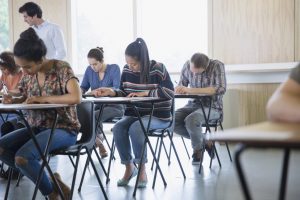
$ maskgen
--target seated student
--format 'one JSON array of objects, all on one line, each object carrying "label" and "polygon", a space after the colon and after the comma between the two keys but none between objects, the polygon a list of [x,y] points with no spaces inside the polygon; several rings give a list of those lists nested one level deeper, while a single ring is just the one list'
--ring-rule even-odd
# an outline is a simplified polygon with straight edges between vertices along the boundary
[{"label": "seated student", "polygon": [[[116,89],[118,89],[120,85],[120,69],[118,65],[114,64],[104,64],[103,48],[96,47],[90,50],[87,56],[89,64],[85,72],[81,85],[81,89],[83,94],[87,92],[91,87],[91,91],[87,93],[97,96],[97,89],[104,87],[110,87]],[[118,117],[123,117],[124,109],[122,105],[107,105],[103,108],[103,112],[101,122],[97,124],[100,125],[96,129],[97,133],[96,144],[99,148],[99,153],[102,158],[109,156],[102,142],[103,139],[101,131],[102,129],[102,121],[106,121],[113,118]],[[99,113],[99,107],[101,106],[96,106],[95,116],[97,120]]]},{"label": "seated student", "polygon": [[[4,89],[3,88],[3,84],[5,84],[7,91],[5,92],[12,93],[16,93],[19,91],[17,86],[23,75],[23,73],[19,66],[16,65],[14,60],[14,56],[12,52],[5,51],[7,52],[2,52],[0,55],[0,69],[2,73],[0,79],[1,83],[0,84],[0,90]],[[14,130],[14,127],[12,121],[16,124],[17,123],[17,119],[16,115],[12,114],[6,115],[8,114],[2,114],[3,119],[2,117],[0,120],[0,125],[1,129],[0,133],[0,137],[4,135],[4,134],[13,130]],[[5,171],[4,170],[0,171],[0,177],[6,179],[8,178],[8,174],[9,170]],[[19,172],[18,174],[15,170],[13,174],[13,179],[17,179]],[[6,121],[8,123],[3,123]]]},{"label": "seated student", "polygon": [[[222,116],[223,106],[222,98],[226,90],[226,81],[224,65],[221,61],[209,59],[206,55],[200,53],[195,53],[190,60],[185,63],[181,72],[179,84],[175,89],[175,93],[184,94],[212,94],[216,95],[213,101],[209,119],[218,119]],[[193,151],[193,164],[199,164],[204,148],[207,150],[212,159],[214,156],[214,150],[211,142],[204,145],[204,136],[202,132],[202,125],[205,121],[199,100],[194,99],[189,101],[188,104],[176,111],[174,132],[184,137],[190,138],[191,140]],[[206,113],[208,113],[210,101],[210,98],[203,98],[202,102]]]},{"label": "seated student", "polygon": [[293,68],[288,79],[283,83],[282,83],[269,100],[267,106],[267,112],[268,118],[272,121],[282,121],[295,123],[299,123],[300,121],[300,64],[299,64],[294,68]]},{"label": "seated student", "polygon": [[[14,98],[10,95],[4,95],[3,99],[4,103],[25,103],[29,104],[36,103],[77,104],[81,102],[81,93],[77,78],[75,76],[69,64],[63,61],[55,60],[49,60],[45,58],[46,52],[46,48],[43,42],[37,35],[33,29],[29,28],[21,34],[14,47],[14,53],[16,64],[20,66],[24,71],[24,75],[20,82],[20,98]],[[12,132],[0,138],[0,159],[5,163],[11,167],[16,167],[21,173],[29,178],[35,184],[41,167],[40,156],[26,128],[22,128]],[[51,145],[49,147],[49,151],[70,146],[75,144],[80,126],[77,116],[75,105],[67,108],[57,109],[58,113],[58,118]],[[39,110],[30,110],[26,112],[26,119],[35,132],[38,143],[43,152],[51,130],[52,123],[55,117],[52,112]],[[43,195],[48,196],[49,200],[58,199],[58,192],[52,181],[44,170],[41,179],[39,189]],[[55,173],[55,176],[65,196],[68,198],[71,189],[61,181],[59,174]]]},{"label": "seated student", "polygon": [[[19,66],[15,64],[14,57],[14,56],[12,52],[2,52],[0,55],[0,69],[2,73],[0,80],[5,84],[8,90],[8,92],[13,92],[11,93],[18,92],[18,87],[17,89],[18,84],[21,79],[23,75],[23,73]],[[0,90],[2,90],[3,86],[3,84],[0,84]]]},{"label": "seated student", "polygon": [[[132,97],[136,96],[141,97],[159,97],[169,99],[162,103],[156,104],[150,126],[150,129],[164,128],[168,126],[172,118],[171,113],[171,107],[173,95],[173,85],[170,79],[170,77],[164,65],[153,60],[150,60],[146,44],[143,39],[137,38],[135,41],[128,45],[125,51],[125,55],[127,64],[124,68],[121,77],[121,82],[120,89],[116,90],[109,88],[103,88],[97,91],[100,96],[123,96]],[[128,106],[125,111],[124,117],[116,123],[113,129],[113,134],[116,146],[118,150],[121,159],[121,163],[126,167],[123,178],[118,181],[117,186],[126,186],[133,177],[137,175],[137,170],[132,162],[138,163],[140,162],[142,150],[145,138],[139,121],[132,107]],[[149,115],[151,108],[151,103],[144,103],[138,105],[144,126],[148,125]],[[146,187],[147,181],[147,177],[145,167],[147,160],[146,150],[141,167],[141,175],[138,181],[138,188]],[[133,159],[131,152],[131,144],[135,158]]]}]

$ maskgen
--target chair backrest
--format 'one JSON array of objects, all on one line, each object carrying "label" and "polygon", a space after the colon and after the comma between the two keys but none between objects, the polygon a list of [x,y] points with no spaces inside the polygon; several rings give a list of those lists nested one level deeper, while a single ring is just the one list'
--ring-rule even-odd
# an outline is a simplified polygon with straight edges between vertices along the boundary
[{"label": "chair backrest", "polygon": [[96,135],[95,131],[95,127],[94,108],[94,103],[92,102],[83,102],[77,105],[77,114],[79,121],[81,125],[80,131],[79,131],[82,135],[80,139],[77,143],[78,144],[84,144],[88,146],[90,148],[92,148],[95,142]]}]

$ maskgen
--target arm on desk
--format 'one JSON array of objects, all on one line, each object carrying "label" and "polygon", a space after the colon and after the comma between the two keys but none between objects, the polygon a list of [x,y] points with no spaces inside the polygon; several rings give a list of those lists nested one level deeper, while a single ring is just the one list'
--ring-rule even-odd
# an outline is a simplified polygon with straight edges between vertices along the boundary
[{"label": "arm on desk", "polygon": [[269,100],[267,106],[267,112],[268,118],[272,121],[279,121],[296,122],[300,122],[300,84],[295,81],[292,79],[288,79],[287,81],[280,85],[280,86],[275,92]]},{"label": "arm on desk", "polygon": [[81,91],[78,83],[76,79],[73,78],[68,81],[66,87],[67,91],[68,92],[62,95],[48,96],[36,96],[30,97],[26,99],[26,103],[30,104],[35,103],[44,103],[63,104],[79,104],[81,101]]},{"label": "arm on desk", "polygon": [[216,93],[216,89],[214,87],[198,88],[190,88],[183,86],[177,86],[175,89],[175,93],[182,94],[210,94],[212,95]]}]

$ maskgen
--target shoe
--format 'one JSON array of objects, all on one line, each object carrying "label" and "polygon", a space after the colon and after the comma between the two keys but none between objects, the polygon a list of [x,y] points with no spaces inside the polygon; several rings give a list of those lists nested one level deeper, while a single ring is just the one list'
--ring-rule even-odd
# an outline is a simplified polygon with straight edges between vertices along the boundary
[{"label": "shoe", "polygon": [[[57,181],[60,188],[65,198],[65,199],[69,199],[70,197],[71,191],[70,187],[65,184],[62,180],[60,175],[58,173],[54,173],[54,176]],[[53,185],[54,188],[54,192],[49,195],[49,199],[51,200],[56,198],[59,197],[59,193],[56,187],[54,186]],[[54,185],[54,183],[52,184]]]},{"label": "shoe", "polygon": [[96,147],[100,148],[99,149],[99,153],[102,159],[103,158],[104,158],[108,156],[108,152],[106,150],[104,145],[99,137],[97,135],[95,143]]},{"label": "shoe", "polygon": [[210,141],[205,144],[205,149],[209,155],[211,159],[214,159],[215,155],[215,150],[213,144],[213,142],[210,142]]},{"label": "shoe", "polygon": [[145,188],[147,186],[148,180],[147,179],[143,181],[138,181],[137,186],[137,188]]},{"label": "shoe", "polygon": [[192,156],[193,159],[192,162],[193,165],[200,165],[200,164],[202,157],[202,150],[194,150],[194,152]]},{"label": "shoe", "polygon": [[117,186],[121,186],[122,187],[127,186],[131,179],[137,175],[138,171],[136,167],[134,167],[132,174],[130,176],[127,180],[122,178],[123,179],[119,179],[117,183]]}]

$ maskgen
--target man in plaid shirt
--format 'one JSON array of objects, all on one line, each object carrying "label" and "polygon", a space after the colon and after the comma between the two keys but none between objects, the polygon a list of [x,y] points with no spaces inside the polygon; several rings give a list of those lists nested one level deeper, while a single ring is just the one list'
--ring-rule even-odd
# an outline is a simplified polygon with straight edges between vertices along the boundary
[{"label": "man in plaid shirt", "polygon": [[[222,98],[226,90],[226,81],[224,65],[221,61],[209,59],[206,55],[200,53],[195,53],[190,60],[185,63],[182,69],[179,83],[175,89],[175,93],[180,94],[207,94],[214,95],[210,115],[210,120],[222,119],[223,115],[223,105]],[[212,143],[203,144],[204,140],[204,136],[202,132],[202,124],[205,123],[199,100],[195,99],[191,99],[183,108],[176,110],[175,117],[175,126],[174,131],[178,134],[191,140],[193,151],[193,164],[199,164],[203,151],[206,149],[212,159],[214,157],[214,153]],[[210,98],[202,98],[201,100],[206,113],[208,113],[210,102]]]}]

